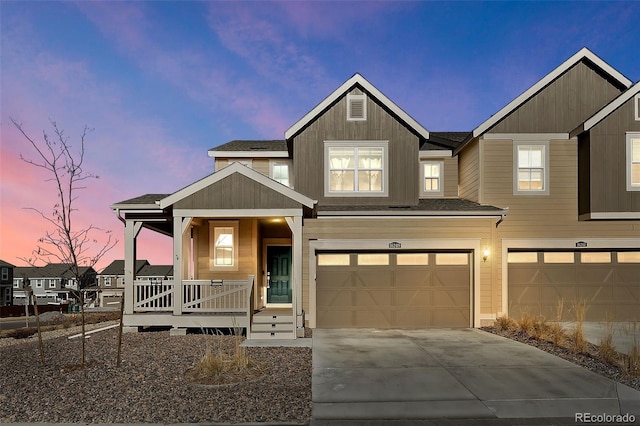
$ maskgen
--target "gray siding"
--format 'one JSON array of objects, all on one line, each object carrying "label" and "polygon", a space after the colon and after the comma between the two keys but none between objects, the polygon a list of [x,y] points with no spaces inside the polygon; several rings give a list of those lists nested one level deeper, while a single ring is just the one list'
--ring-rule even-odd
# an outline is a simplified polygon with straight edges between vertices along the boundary
[{"label": "gray siding", "polygon": [[180,209],[238,209],[299,208],[301,204],[239,173],[235,173],[175,203],[173,208]]},{"label": "gray siding", "polygon": [[553,133],[570,132],[605,105],[620,94],[619,90],[592,68],[581,61],[517,109],[511,114],[492,128],[489,132],[496,133]]},{"label": "gray siding", "polygon": [[591,129],[589,141],[590,153],[590,202],[591,212],[640,212],[640,191],[626,191],[626,132],[633,131],[640,131],[640,121],[635,120],[634,98],[627,102]]},{"label": "gray siding", "polygon": [[[321,205],[416,205],[418,198],[419,177],[417,160],[419,143],[418,137],[407,129],[404,125],[367,95],[367,121],[347,121],[346,116],[346,95],[294,138],[294,177],[296,190],[318,201]],[[388,197],[324,197],[324,141],[341,141],[343,140],[388,141],[389,171],[389,188]]]}]

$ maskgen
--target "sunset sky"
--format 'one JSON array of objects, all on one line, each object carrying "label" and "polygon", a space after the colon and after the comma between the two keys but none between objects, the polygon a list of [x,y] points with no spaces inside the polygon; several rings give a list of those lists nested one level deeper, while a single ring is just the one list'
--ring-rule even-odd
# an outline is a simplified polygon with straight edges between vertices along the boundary
[{"label": "sunset sky", "polygon": [[[41,139],[42,131],[52,132],[49,120],[55,120],[74,144],[87,124],[91,129],[86,146],[86,169],[100,177],[79,194],[78,226],[90,224],[111,230],[120,242],[97,266],[98,270],[124,255],[124,227],[109,207],[113,203],[146,193],[171,193],[214,171],[206,150],[234,139],[281,139],[288,128],[357,71],[430,131],[463,131],[473,129],[581,48],[587,47],[635,83],[640,79],[640,2],[267,2],[174,2],[168,1],[104,2],[4,1],[0,1],[0,77],[0,259],[21,266],[49,227],[27,207],[50,211],[55,201],[52,188],[40,171],[20,160],[20,155],[32,159],[35,153],[9,120],[15,118],[32,137]],[[171,240],[144,230],[138,240],[138,257],[154,264],[171,263]]]}]

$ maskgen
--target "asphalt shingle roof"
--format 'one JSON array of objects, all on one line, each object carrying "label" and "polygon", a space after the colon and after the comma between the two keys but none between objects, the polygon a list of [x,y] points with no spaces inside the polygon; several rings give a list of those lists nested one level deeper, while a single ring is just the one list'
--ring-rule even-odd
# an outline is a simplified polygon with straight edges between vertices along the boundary
[{"label": "asphalt shingle roof", "polygon": [[494,212],[499,213],[503,211],[501,208],[489,205],[484,205],[467,200],[461,199],[420,199],[417,205],[407,206],[383,206],[370,205],[352,206],[328,206],[318,205],[318,211],[323,212],[340,211],[387,212],[392,215],[394,212],[411,211],[438,212]]},{"label": "asphalt shingle roof", "polygon": [[213,148],[212,147],[211,151],[282,151],[287,151],[286,140],[234,140]]},{"label": "asphalt shingle roof", "polygon": [[[101,275],[124,275],[124,267],[125,261],[121,259],[113,261],[106,267],[102,270]],[[136,273],[142,268],[149,263],[147,260],[136,260]]]}]

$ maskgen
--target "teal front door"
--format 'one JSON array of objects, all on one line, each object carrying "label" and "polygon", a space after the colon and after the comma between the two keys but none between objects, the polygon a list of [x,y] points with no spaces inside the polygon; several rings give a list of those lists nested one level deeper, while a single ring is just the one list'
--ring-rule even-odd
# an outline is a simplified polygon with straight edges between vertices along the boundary
[{"label": "teal front door", "polygon": [[285,304],[292,303],[291,272],[291,267],[292,255],[291,246],[267,246],[267,304]]}]

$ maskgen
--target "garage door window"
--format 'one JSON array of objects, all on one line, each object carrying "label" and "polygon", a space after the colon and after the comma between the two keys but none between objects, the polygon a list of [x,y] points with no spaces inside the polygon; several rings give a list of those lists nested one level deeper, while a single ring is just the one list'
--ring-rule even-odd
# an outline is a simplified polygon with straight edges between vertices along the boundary
[{"label": "garage door window", "polygon": [[409,254],[397,254],[396,257],[397,265],[403,266],[422,265],[429,265],[429,253],[411,253]]},{"label": "garage door window", "polygon": [[574,256],[574,252],[544,252],[544,263],[570,264],[575,262]]},{"label": "garage door window", "polygon": [[350,266],[350,254],[318,254],[318,266]]},{"label": "garage door window", "polygon": [[580,254],[580,263],[611,263],[611,252],[584,252]]},{"label": "garage door window", "polygon": [[357,264],[360,266],[374,266],[389,265],[389,254],[358,254],[357,259]]},{"label": "garage door window", "polygon": [[538,252],[509,252],[507,259],[508,263],[538,263]]},{"label": "garage door window", "polygon": [[465,253],[437,253],[435,261],[436,261],[436,265],[468,265],[468,255]]},{"label": "garage door window", "polygon": [[618,254],[617,252],[617,257],[618,263],[640,263],[640,252],[619,252]]}]

